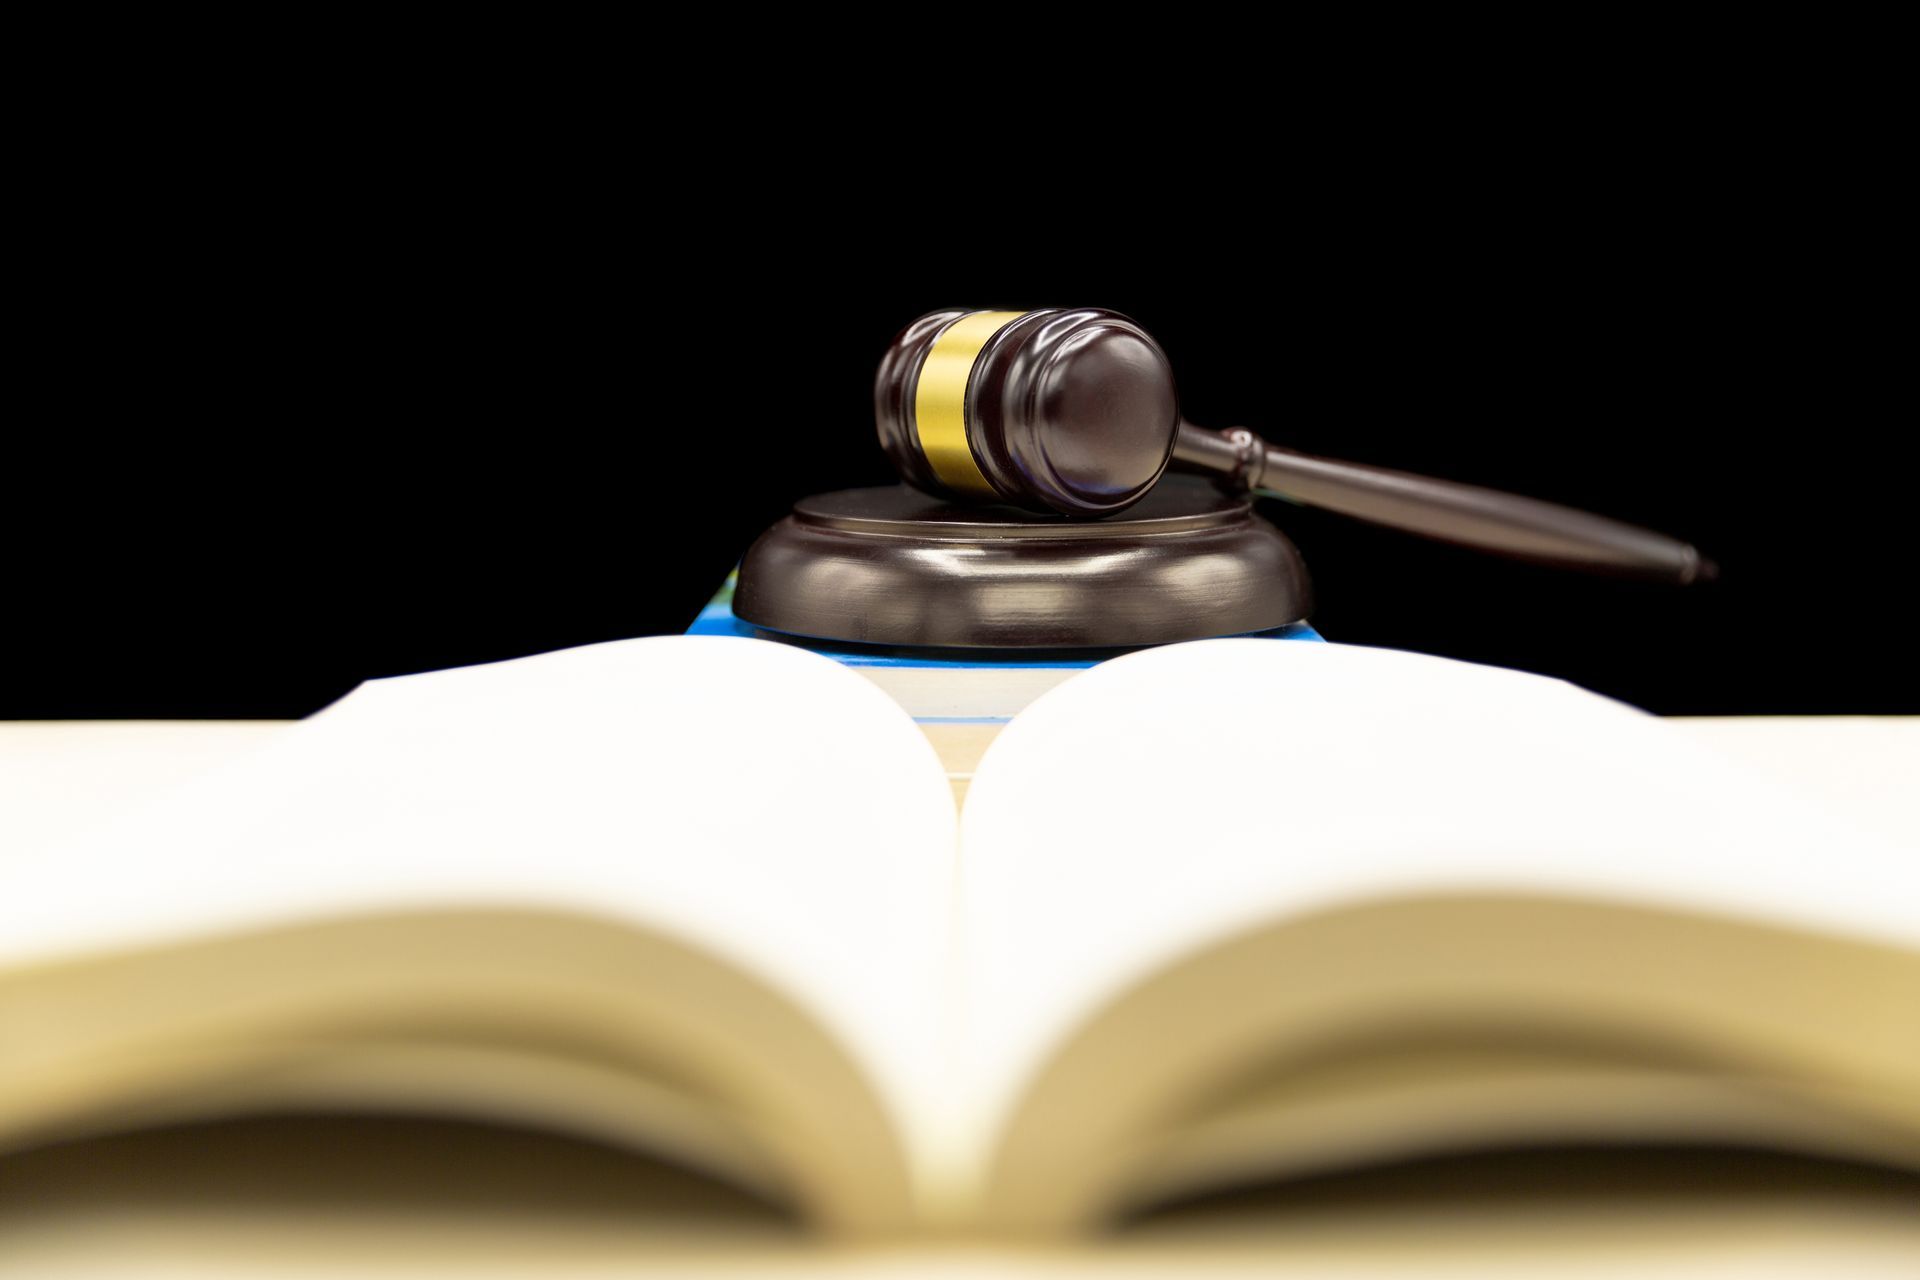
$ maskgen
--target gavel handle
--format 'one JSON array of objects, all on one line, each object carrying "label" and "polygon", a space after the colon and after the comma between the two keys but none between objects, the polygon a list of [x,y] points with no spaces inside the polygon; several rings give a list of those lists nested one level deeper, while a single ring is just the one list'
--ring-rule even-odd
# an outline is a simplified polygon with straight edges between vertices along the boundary
[{"label": "gavel handle", "polygon": [[1683,585],[1715,578],[1718,568],[1692,546],[1662,534],[1567,507],[1485,488],[1301,453],[1270,445],[1244,428],[1221,432],[1182,423],[1172,457],[1179,468],[1213,474],[1245,490],[1339,513],[1425,537],[1548,566],[1610,576]]}]

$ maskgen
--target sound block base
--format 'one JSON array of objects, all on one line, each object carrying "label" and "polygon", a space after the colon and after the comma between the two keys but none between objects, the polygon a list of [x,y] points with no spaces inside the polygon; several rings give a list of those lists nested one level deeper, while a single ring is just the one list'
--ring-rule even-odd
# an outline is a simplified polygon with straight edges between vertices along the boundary
[{"label": "sound block base", "polygon": [[741,564],[733,608],[739,618],[755,627],[796,637],[881,646],[1066,650],[1122,648],[1269,631],[1303,621],[1311,610],[1310,584],[1298,551],[1275,527],[1254,515],[1247,497],[1227,494],[1204,480],[1169,476],[1142,501],[1117,516],[1091,521],[950,503],[905,486],[852,489],[807,498],[756,541]]}]

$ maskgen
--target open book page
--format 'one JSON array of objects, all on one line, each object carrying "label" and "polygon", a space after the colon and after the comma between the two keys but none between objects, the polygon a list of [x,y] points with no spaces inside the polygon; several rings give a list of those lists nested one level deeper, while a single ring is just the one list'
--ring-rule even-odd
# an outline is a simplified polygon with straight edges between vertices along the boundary
[{"label": "open book page", "polygon": [[1920,716],[1852,716],[1747,716],[1689,717],[1666,720],[1690,739],[1736,762],[1738,766],[1843,815],[1859,827],[1920,852]]},{"label": "open book page", "polygon": [[114,819],[211,770],[259,748],[290,729],[294,721],[201,721],[0,721],[0,861],[16,851]]},{"label": "open book page", "polygon": [[[837,1159],[897,1136],[937,1067],[954,848],[954,807],[928,743],[883,692],[833,662],[786,646],[736,639],[674,637],[617,642],[480,667],[374,681],[248,756],[115,823],[0,859],[0,1013],[8,1023],[0,1121],[16,1133],[40,1120],[35,1108],[169,1115],[259,1092],[262,1105],[299,1099],[459,1103],[447,1080],[469,1081],[474,1109],[536,1093],[589,1129],[599,1120],[686,1128],[688,1154],[722,1157],[730,1136],[673,1110],[670,1095],[778,1090],[817,1132],[789,1144],[794,1159]],[[905,1189],[899,1153],[865,1150],[866,1182],[847,1171],[826,1213],[899,1218]],[[677,1060],[632,1021],[653,1017],[702,1042]],[[653,1087],[620,1090],[635,1063],[652,1068]],[[870,1083],[865,1116],[833,1114]],[[98,1025],[90,1058],[73,1041],[91,1016]],[[285,1046],[272,1062],[220,1054]]]},{"label": "open book page", "polygon": [[[1552,679],[1393,651],[1224,639],[1146,651],[1102,665],[1043,697],[1005,729],[980,765],[962,817],[965,1040],[976,1112],[954,1117],[949,1152],[967,1130],[1000,1133],[991,1213],[1054,1227],[1092,1212],[1131,1159],[1199,1173],[1209,1157],[1251,1170],[1260,1152],[1203,1152],[1209,1095],[1234,1101],[1210,1126],[1224,1142],[1305,1141],[1295,1159],[1333,1159],[1356,1125],[1412,1142],[1472,1139],[1459,1118],[1506,1122],[1533,1107],[1540,1125],[1503,1136],[1550,1136],[1579,1096],[1593,1115],[1663,1124],[1700,1111],[1704,1078],[1756,1060],[1809,1080],[1843,1077],[1878,1123],[1903,1104],[1919,1122],[1920,859],[1749,777],[1650,716]],[[1809,1093],[1753,1090],[1742,1113],[1788,1138],[1818,1126]],[[1194,1114],[1184,1135],[1140,1133],[1142,1115],[1164,1122],[1184,1107]],[[1334,1047],[1397,1038],[1368,1064],[1341,1060]],[[1255,1068],[1283,1048],[1296,1063],[1280,1086]],[[1210,950],[1220,953],[1209,975],[1191,966]],[[1552,1031],[1514,1042],[1506,1029]]]}]

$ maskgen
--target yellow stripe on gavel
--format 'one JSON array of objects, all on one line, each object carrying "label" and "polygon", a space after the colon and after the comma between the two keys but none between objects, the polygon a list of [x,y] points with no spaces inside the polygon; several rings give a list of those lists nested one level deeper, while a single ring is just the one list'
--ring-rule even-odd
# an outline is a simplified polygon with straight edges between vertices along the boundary
[{"label": "yellow stripe on gavel", "polygon": [[966,428],[966,395],[976,357],[995,333],[1026,312],[982,311],[963,316],[944,329],[930,346],[920,371],[915,394],[914,419],[921,450],[939,481],[951,490],[990,498],[995,492],[979,467],[968,444]]}]

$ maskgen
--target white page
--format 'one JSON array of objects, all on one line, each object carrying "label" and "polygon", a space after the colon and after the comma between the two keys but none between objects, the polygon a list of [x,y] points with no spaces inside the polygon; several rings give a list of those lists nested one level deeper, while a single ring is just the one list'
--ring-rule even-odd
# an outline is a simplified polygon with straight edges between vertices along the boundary
[{"label": "white page", "polygon": [[0,864],[11,850],[70,835],[140,807],[192,778],[254,751],[290,729],[293,721],[52,721],[0,722]]},{"label": "white page", "polygon": [[948,937],[955,817],[947,783],[932,749],[907,716],[874,686],[834,662],[786,645],[732,638],[667,637],[614,642],[494,664],[370,682],[262,748],[144,809],[64,842],[0,852],[0,967],[361,910],[483,906],[558,908],[642,921],[737,960],[809,1008],[878,1075],[897,1120],[939,1053],[937,991]]},{"label": "white page", "polygon": [[1557,680],[1415,654],[1349,646],[1231,639],[1144,650],[1099,666],[1043,696],[1000,735],[982,760],[962,814],[965,1000],[975,1109],[952,1120],[955,1133],[993,1129],[1028,1075],[1075,1024],[1109,998],[1186,951],[1260,922],[1356,899],[1430,890],[1562,893],[1704,909],[1920,946],[1920,859],[1741,771],[1656,718]]}]

